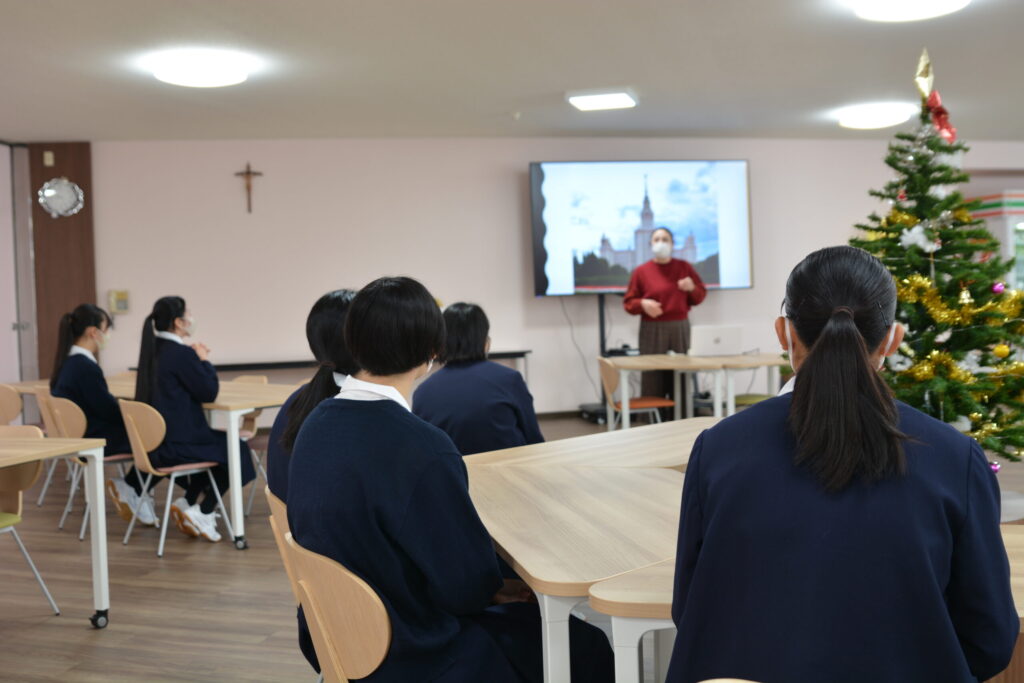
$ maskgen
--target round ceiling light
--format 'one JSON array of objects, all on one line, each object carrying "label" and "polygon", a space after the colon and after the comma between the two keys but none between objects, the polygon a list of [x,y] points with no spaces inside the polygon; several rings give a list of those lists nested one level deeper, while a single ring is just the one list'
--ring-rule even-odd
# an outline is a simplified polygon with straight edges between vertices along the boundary
[{"label": "round ceiling light", "polygon": [[874,102],[847,106],[834,110],[831,115],[842,127],[854,129],[877,129],[890,127],[906,122],[919,110],[919,106],[908,102]]},{"label": "round ceiling light", "polygon": [[853,10],[857,17],[865,20],[881,22],[904,22],[930,19],[953,13],[964,9],[972,0],[843,0],[844,4]]},{"label": "round ceiling light", "polygon": [[252,55],[232,50],[208,48],[177,48],[151,53],[143,57],[140,61],[141,66],[162,82],[185,87],[208,88],[229,86],[245,82],[250,74],[260,68],[262,62]]}]

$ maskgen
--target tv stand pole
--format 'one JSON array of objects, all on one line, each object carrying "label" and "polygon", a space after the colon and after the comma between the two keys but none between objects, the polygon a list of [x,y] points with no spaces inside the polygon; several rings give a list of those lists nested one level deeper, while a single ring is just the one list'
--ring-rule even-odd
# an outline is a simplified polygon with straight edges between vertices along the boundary
[{"label": "tv stand pole", "polygon": [[598,293],[599,323],[599,354],[602,358],[607,356],[606,347],[606,331],[605,308],[605,293]]}]

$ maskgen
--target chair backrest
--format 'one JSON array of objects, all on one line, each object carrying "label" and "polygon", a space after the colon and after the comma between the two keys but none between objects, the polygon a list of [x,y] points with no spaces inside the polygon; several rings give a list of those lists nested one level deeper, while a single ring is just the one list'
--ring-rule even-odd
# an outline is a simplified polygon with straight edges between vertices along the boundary
[{"label": "chair backrest", "polygon": [[365,677],[377,669],[386,656],[391,641],[391,625],[386,609],[379,597],[368,584],[334,560],[305,549],[297,544],[290,533],[285,533],[286,547],[298,581],[301,602],[323,675],[325,683],[336,683]]},{"label": "chair backrest", "polygon": [[[20,516],[22,511],[22,492],[32,486],[38,478],[41,472],[43,464],[43,460],[38,460],[8,467],[0,468],[0,511]],[[0,425],[0,439],[11,438],[43,438],[43,433],[39,428],[33,425]]]},{"label": "chair backrest", "polygon": [[614,407],[615,401],[614,396],[615,392],[619,385],[619,372],[609,360],[600,356],[598,360],[601,379],[606,401],[610,406]]},{"label": "chair backrest", "polygon": [[300,592],[293,568],[290,562],[290,557],[284,535],[290,532],[288,525],[286,504],[269,490],[269,486],[264,487],[270,510],[269,522],[287,574],[296,603],[300,603]]},{"label": "chair backrest", "polygon": [[134,464],[138,469],[158,476],[162,476],[150,462],[149,453],[156,449],[163,441],[166,433],[166,425],[164,419],[156,409],[149,405],[141,402],[119,399],[119,405],[131,447]]},{"label": "chair backrest", "polygon": [[48,434],[54,437],[60,437],[60,428],[52,412],[50,400],[52,397],[48,389],[37,389],[35,392],[38,408],[43,421],[43,424]]},{"label": "chair backrest", "polygon": [[18,417],[22,410],[22,400],[19,393],[14,387],[4,384],[0,384],[0,424],[4,425],[8,424]]},{"label": "chair backrest", "polygon": [[87,426],[87,419],[81,408],[71,400],[59,397],[49,396],[49,408],[57,429],[57,433],[52,435],[64,438],[84,438]]}]

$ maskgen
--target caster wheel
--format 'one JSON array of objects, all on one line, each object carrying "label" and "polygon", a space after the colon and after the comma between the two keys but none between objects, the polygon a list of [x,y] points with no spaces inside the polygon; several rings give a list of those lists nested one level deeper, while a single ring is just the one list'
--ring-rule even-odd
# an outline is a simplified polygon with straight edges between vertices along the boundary
[{"label": "caster wheel", "polygon": [[105,628],[109,623],[107,612],[106,610],[96,611],[96,613],[90,617],[90,621],[93,627],[99,629]]},{"label": "caster wheel", "polygon": [[235,547],[239,550],[243,550],[248,548],[247,542],[244,537],[235,537],[234,542]]}]

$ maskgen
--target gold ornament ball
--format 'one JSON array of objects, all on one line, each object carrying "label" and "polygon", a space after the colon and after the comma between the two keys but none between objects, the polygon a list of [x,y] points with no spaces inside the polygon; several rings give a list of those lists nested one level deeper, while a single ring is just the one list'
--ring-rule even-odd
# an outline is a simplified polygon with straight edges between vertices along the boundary
[{"label": "gold ornament ball", "polygon": [[993,349],[993,354],[998,358],[1003,359],[1009,356],[1010,352],[1009,346],[1005,344],[998,344]]}]

